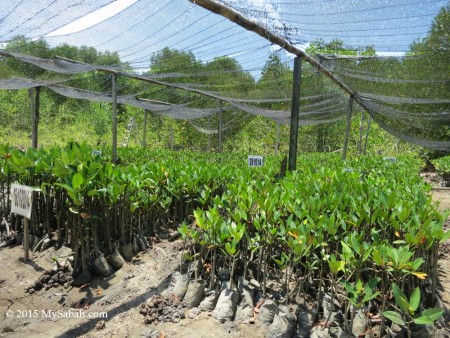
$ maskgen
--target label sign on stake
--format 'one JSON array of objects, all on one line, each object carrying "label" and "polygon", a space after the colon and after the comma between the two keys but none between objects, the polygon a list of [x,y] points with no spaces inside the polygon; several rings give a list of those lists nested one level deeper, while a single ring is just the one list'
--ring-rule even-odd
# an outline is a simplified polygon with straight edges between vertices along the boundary
[{"label": "label sign on stake", "polygon": [[11,212],[25,217],[29,219],[31,218],[32,204],[32,198],[34,189],[31,187],[18,184],[11,184]]},{"label": "label sign on stake", "polygon": [[248,155],[248,166],[251,167],[262,167],[264,164],[264,157],[259,155]]},{"label": "label sign on stake", "polygon": [[33,191],[37,190],[31,187],[18,184],[12,184],[10,196],[11,196],[11,212],[25,217],[24,222],[24,239],[25,261],[28,261],[29,257],[29,220],[31,217],[32,207],[32,203]]}]

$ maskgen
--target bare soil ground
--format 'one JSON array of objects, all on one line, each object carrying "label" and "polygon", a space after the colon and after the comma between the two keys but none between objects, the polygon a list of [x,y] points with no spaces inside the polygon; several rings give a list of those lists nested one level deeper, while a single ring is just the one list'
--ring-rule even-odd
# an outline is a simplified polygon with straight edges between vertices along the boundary
[{"label": "bare soil ground", "polygon": [[[172,242],[162,241],[140,254],[109,278],[95,278],[84,288],[74,287],[66,289],[62,287],[41,290],[29,295],[24,289],[34,283],[44,271],[52,268],[54,264],[51,258],[55,256],[54,248],[34,255],[26,264],[23,260],[23,250],[21,246],[2,249],[0,253],[0,337],[151,337],[165,338],[180,337],[188,338],[207,337],[236,338],[245,337],[265,337],[266,330],[258,324],[246,324],[237,322],[222,324],[204,312],[192,319],[186,318],[177,323],[166,323],[155,325],[146,325],[143,321],[144,317],[139,313],[139,306],[152,296],[161,293],[168,286],[171,273],[177,269],[183,244],[179,241]],[[444,306],[450,310],[450,242],[442,246],[441,257],[439,264],[440,295]],[[450,209],[450,189],[436,188],[432,192],[435,199],[440,202],[439,208],[443,210]],[[441,324],[441,337],[450,337],[450,312],[447,311]],[[69,310],[86,303],[85,310]],[[107,313],[107,318],[87,318],[101,316]],[[450,218],[445,225],[450,229]],[[82,312],[86,318],[79,317]]]},{"label": "bare soil ground", "polygon": [[[146,325],[143,321],[144,317],[139,313],[139,306],[152,296],[161,293],[168,286],[171,273],[177,268],[182,247],[181,241],[172,242],[164,241],[141,253],[109,278],[96,278],[83,288],[74,287],[66,289],[61,287],[38,291],[30,295],[24,289],[34,283],[44,271],[52,268],[54,264],[52,257],[56,254],[53,249],[34,255],[28,263],[23,262],[23,248],[19,246],[4,249],[0,251],[0,337],[145,337],[216,337],[231,338],[264,336],[264,328],[254,324],[231,323],[221,324],[204,312],[193,319],[186,318],[177,323],[166,323],[155,325]],[[72,309],[81,302],[85,303],[90,302],[89,306],[83,311]],[[90,316],[102,316],[105,312],[108,318],[86,318]],[[79,313],[84,313],[85,318],[77,318]]]},{"label": "bare soil ground", "polygon": [[[441,246],[438,267],[439,294],[443,305],[446,309],[442,331],[446,332],[448,338],[450,335],[450,241],[448,241]],[[450,210],[450,188],[444,188],[436,186],[432,191],[433,199],[439,203],[438,210],[443,211]],[[450,217],[446,220],[445,229],[450,231]]]}]

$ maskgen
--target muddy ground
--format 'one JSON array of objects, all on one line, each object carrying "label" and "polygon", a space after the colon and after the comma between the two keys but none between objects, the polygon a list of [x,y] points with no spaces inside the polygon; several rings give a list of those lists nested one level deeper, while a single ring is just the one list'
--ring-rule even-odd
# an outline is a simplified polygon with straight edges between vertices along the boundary
[{"label": "muddy ground", "polygon": [[[139,312],[139,306],[152,296],[159,294],[168,286],[171,273],[178,267],[183,246],[181,241],[170,242],[162,241],[141,253],[109,278],[97,278],[83,287],[60,287],[37,291],[32,294],[26,293],[25,289],[34,283],[43,272],[53,267],[56,254],[54,249],[34,254],[29,262],[23,262],[23,250],[21,246],[2,249],[0,255],[0,337],[153,337],[163,338],[180,337],[190,338],[205,337],[237,338],[242,337],[265,337],[265,327],[258,324],[248,324],[236,322],[222,324],[204,312],[194,317],[182,319],[177,323],[144,324],[143,317]],[[440,260],[439,275],[441,287],[440,294],[444,305],[450,310],[450,243],[446,243],[442,248]],[[433,197],[439,202],[441,210],[450,209],[450,189],[438,188],[432,190]],[[440,323],[447,326],[440,329],[443,337],[450,336],[450,314],[447,310],[445,319]],[[87,318],[90,317],[102,317],[106,312],[107,318]]]}]

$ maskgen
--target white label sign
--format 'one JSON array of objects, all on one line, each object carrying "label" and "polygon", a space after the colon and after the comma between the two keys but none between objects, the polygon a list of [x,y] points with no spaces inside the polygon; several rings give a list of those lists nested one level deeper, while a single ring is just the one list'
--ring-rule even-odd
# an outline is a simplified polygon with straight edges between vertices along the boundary
[{"label": "white label sign", "polygon": [[31,218],[32,204],[32,198],[34,189],[32,187],[16,184],[11,184],[11,212],[25,217],[29,219]]},{"label": "white label sign", "polygon": [[251,167],[262,167],[264,164],[264,157],[259,155],[248,155],[248,166]]}]

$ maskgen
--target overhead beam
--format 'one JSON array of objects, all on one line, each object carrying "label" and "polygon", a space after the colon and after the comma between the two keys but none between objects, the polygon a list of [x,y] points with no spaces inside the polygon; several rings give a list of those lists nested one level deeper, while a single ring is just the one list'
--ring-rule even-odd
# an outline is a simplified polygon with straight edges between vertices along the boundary
[{"label": "overhead beam", "polygon": [[285,50],[297,56],[303,57],[303,60],[307,62],[331,80],[348,94],[354,97],[354,100],[360,104],[366,111],[370,112],[364,103],[351,88],[334,76],[329,70],[316,60],[294,45],[287,40],[274,33],[255,22],[250,20],[232,8],[228,7],[222,3],[214,0],[189,0],[189,1],[206,9],[212,12],[222,16],[248,30],[256,33],[270,42],[279,46]]}]

